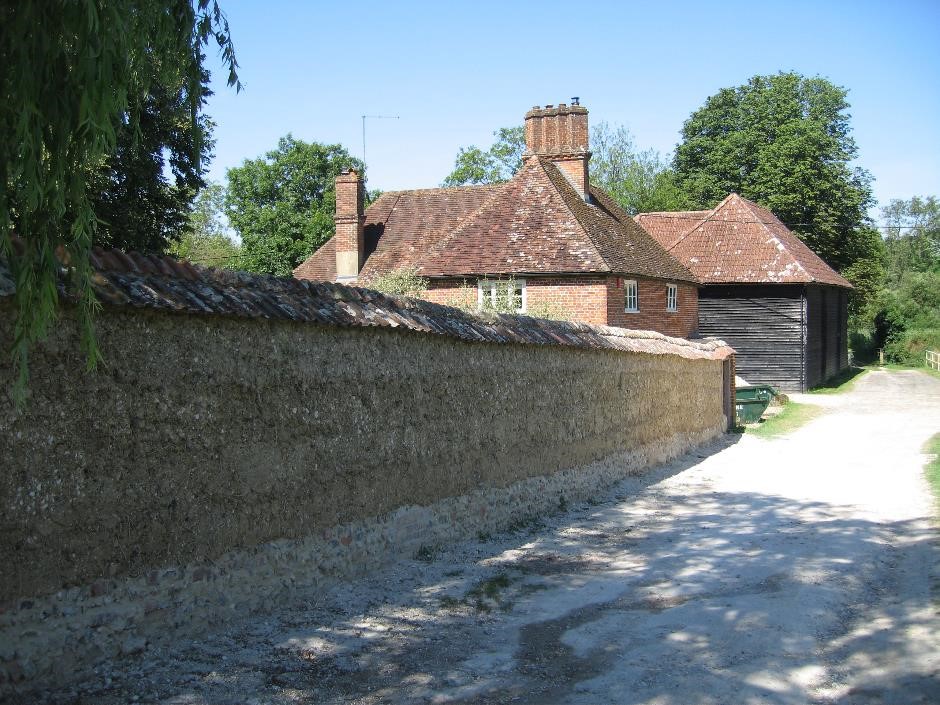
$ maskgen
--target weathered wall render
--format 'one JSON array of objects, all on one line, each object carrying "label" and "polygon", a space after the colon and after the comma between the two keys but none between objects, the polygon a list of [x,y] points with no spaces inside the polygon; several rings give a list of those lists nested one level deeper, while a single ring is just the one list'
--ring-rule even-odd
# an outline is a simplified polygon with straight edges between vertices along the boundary
[{"label": "weathered wall render", "polygon": [[[560,498],[583,499],[599,486],[680,452],[722,431],[722,360],[545,345],[477,343],[389,328],[347,328],[105,307],[96,327],[106,362],[96,373],[84,374],[72,315],[65,315],[48,341],[33,350],[28,408],[17,413],[6,396],[0,402],[0,504],[2,508],[0,640],[14,646],[0,650],[0,675],[53,679],[171,631],[193,632],[289,596],[292,588],[334,575],[350,575],[428,543],[506,526],[512,517],[556,507]],[[12,305],[0,298],[0,339],[11,335]],[[8,358],[1,358],[0,383],[9,388]]]}]

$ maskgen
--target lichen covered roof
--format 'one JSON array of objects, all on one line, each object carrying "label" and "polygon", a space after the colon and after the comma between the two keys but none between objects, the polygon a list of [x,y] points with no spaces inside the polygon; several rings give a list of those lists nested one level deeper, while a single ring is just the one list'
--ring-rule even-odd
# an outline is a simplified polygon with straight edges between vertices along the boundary
[{"label": "lichen covered roof", "polygon": [[[510,343],[563,346],[679,356],[690,359],[722,359],[734,351],[718,339],[688,341],[648,331],[636,331],[578,323],[542,320],[519,315],[476,316],[454,308],[415,299],[391,296],[364,288],[200,267],[170,257],[96,249],[91,256],[93,289],[99,301],[109,306],[157,310],[181,314],[279,320],[347,328],[378,327],[445,336],[469,342]],[[0,258],[0,297],[9,299],[16,291],[8,263]],[[60,268],[60,294],[68,301],[67,270]]]},{"label": "lichen covered roof", "polygon": [[851,288],[851,284],[830,267],[768,210],[736,194],[731,194],[710,212],[644,213],[634,218],[705,284],[750,283],[776,284],[781,283],[817,283]]}]

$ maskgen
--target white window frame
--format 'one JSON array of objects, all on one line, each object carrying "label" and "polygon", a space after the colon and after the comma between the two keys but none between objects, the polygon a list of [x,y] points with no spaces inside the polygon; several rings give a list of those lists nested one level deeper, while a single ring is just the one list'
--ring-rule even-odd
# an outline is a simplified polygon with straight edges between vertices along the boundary
[{"label": "white window frame", "polygon": [[624,311],[628,313],[639,313],[639,293],[638,282],[635,280],[624,280]]},{"label": "white window frame", "polygon": [[666,312],[678,312],[678,287],[674,284],[667,284],[666,301]]},{"label": "white window frame", "polygon": [[504,291],[507,297],[513,294],[510,288],[514,285],[515,290],[519,293],[521,299],[519,308],[514,312],[521,314],[527,312],[527,293],[526,280],[521,278],[513,278],[508,280],[504,279],[480,279],[477,283],[477,310],[483,310],[484,296],[489,296],[491,302],[495,308],[498,293],[501,287],[505,287]]}]

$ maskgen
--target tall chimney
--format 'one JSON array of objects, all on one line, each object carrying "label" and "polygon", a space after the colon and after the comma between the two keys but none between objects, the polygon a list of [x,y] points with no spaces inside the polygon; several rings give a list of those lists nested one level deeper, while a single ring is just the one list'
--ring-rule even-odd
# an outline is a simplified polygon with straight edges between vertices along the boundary
[{"label": "tall chimney", "polygon": [[363,265],[364,247],[364,192],[363,183],[358,173],[349,168],[336,177],[335,184],[336,197],[335,226],[336,230],[335,239],[337,281],[343,283],[354,283]]},{"label": "tall chimney", "polygon": [[570,106],[563,103],[555,107],[547,105],[543,108],[536,106],[525,115],[526,156],[536,156],[548,159],[557,166],[583,198],[587,200],[589,192],[589,182],[588,163],[590,157],[588,133],[588,110],[576,102]]}]

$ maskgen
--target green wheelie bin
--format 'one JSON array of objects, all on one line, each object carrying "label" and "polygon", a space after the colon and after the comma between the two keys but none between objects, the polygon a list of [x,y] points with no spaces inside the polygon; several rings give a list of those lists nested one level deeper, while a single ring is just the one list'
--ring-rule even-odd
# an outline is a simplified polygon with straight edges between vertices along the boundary
[{"label": "green wheelie bin", "polygon": [[768,385],[748,385],[735,387],[735,406],[737,419],[739,424],[757,423],[766,410],[771,401],[777,394],[777,390]]}]

